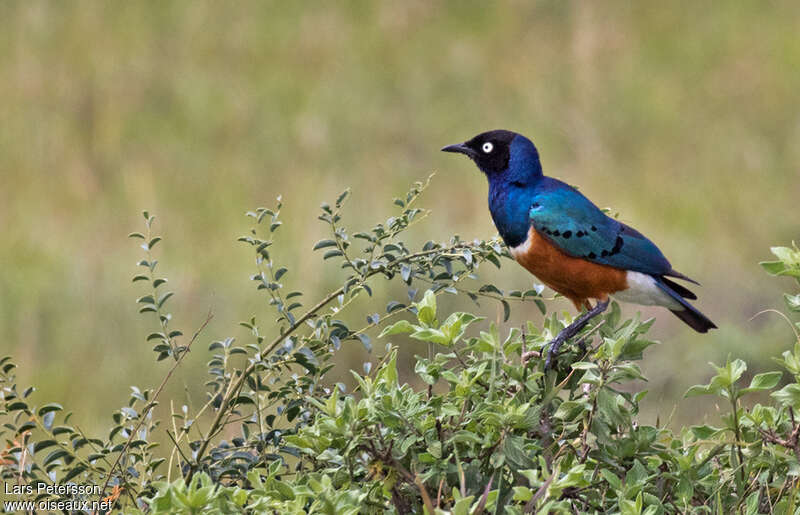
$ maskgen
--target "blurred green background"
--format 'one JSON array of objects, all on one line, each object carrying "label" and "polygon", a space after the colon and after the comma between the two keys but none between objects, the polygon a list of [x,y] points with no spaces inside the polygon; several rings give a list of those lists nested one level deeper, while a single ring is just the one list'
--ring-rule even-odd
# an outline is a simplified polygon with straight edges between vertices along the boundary
[{"label": "blurred green background", "polygon": [[[294,265],[286,281],[319,296],[335,285],[340,272],[309,251],[326,229],[316,218],[318,205],[350,185],[354,191],[345,223],[362,230],[392,214],[390,201],[416,179],[439,172],[421,204],[434,210],[431,218],[414,229],[414,241],[443,240],[456,232],[467,238],[489,238],[496,233],[487,212],[485,179],[465,160],[438,151],[486,129],[507,128],[524,133],[538,144],[546,172],[578,186],[601,206],[610,206],[660,245],[677,269],[702,282],[698,304],[721,328],[709,335],[697,335],[664,310],[642,310],[659,317],[651,333],[665,343],[647,352],[643,368],[650,381],[649,418],[698,421],[714,408],[695,399],[678,401],[687,387],[710,377],[707,361],[723,362],[728,355],[749,360],[752,374],[771,366],[768,358],[791,346],[791,329],[775,315],[752,316],[762,309],[782,306],[780,293],[793,283],[765,276],[756,262],[769,258],[768,246],[797,239],[800,190],[800,5],[796,2],[544,2],[0,2],[0,337],[4,352],[18,359],[23,384],[36,384],[40,401],[58,401],[75,411],[78,425],[104,428],[108,410],[124,404],[130,385],[155,386],[170,364],[156,364],[144,337],[155,328],[154,320],[137,316],[134,299],[143,292],[129,281],[141,252],[127,234],[141,228],[141,209],[151,209],[165,241],[158,250],[162,274],[170,278],[176,327],[190,335],[211,308],[216,316],[175,380],[177,397],[185,387],[199,402],[209,341],[227,336],[247,337],[236,323],[256,313],[265,324],[274,318],[247,278],[253,271],[250,250],[234,240],[250,226],[243,212],[283,196],[286,206],[279,258]],[[484,267],[482,278],[506,288],[526,288],[533,279],[509,262],[500,271]],[[532,306],[515,312],[509,326],[540,315]],[[360,347],[342,353],[357,368],[366,357]],[[496,305],[486,304],[483,311],[494,319]],[[573,309],[559,300],[552,309]]]}]

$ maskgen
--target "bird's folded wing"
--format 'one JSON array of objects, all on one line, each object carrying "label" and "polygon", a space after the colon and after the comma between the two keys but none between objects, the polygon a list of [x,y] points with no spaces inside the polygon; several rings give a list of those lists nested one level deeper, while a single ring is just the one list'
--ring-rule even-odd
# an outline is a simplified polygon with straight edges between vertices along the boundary
[{"label": "bird's folded wing", "polygon": [[538,233],[549,240],[558,248],[570,256],[583,258],[596,263],[608,265],[616,268],[656,275],[671,273],[671,265],[655,244],[634,229],[607,216],[582,194],[573,188],[559,181],[559,185],[535,195],[529,214],[531,223]]}]

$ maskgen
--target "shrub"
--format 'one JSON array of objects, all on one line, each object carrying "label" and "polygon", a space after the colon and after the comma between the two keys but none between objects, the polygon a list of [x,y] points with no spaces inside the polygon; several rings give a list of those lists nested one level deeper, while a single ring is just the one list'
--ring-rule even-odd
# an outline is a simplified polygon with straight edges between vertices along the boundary
[{"label": "shrub", "polygon": [[[138,299],[139,311],[154,318],[157,330],[148,336],[157,361],[167,360],[164,381],[152,390],[133,387],[129,402],[113,414],[107,436],[86,436],[59,404],[31,405],[32,389],[19,390],[10,357],[0,361],[5,448],[0,466],[6,484],[93,484],[102,494],[70,495],[70,499],[96,501],[101,497],[126,512],[173,513],[499,513],[799,513],[797,474],[800,470],[800,422],[794,415],[800,404],[800,340],[777,361],[789,374],[777,371],[759,374],[744,384],[745,363],[735,358],[718,367],[709,384],[691,387],[686,395],[715,395],[730,407],[718,426],[693,426],[677,431],[637,423],[637,414],[646,397],[637,361],[653,342],[646,335],[652,321],[623,319],[616,304],[565,346],[553,370],[545,371],[541,357],[548,341],[572,320],[549,314],[540,327],[530,321],[520,328],[500,327],[466,311],[443,313],[436,298],[448,295],[498,303],[507,322],[513,303],[534,304],[547,316],[543,286],[510,292],[479,281],[477,270],[488,262],[499,268],[508,255],[498,240],[465,242],[456,237],[443,244],[430,242],[413,251],[402,240],[403,233],[428,215],[415,204],[427,183],[416,183],[404,197],[393,200],[400,212],[369,230],[351,234],[341,222],[348,191],[321,209],[320,217],[332,234],[313,247],[345,271],[340,285],[319,299],[306,302],[304,293],[283,288],[290,269],[276,260],[273,236],[282,227],[280,198],[275,208],[249,212],[255,227],[241,239],[255,254],[252,282],[273,309],[276,319],[265,327],[255,316],[242,323],[253,339],[242,345],[232,337],[210,343],[206,402],[196,410],[175,409],[161,397],[166,383],[198,340],[210,318],[188,339],[175,327],[168,309],[171,297],[153,252],[162,239],[153,234],[154,217],[145,212],[145,232],[130,235],[141,241],[145,256],[133,281],[146,285],[146,294]],[[375,348],[379,365],[352,372],[354,388],[328,379],[339,348],[348,341]],[[427,343],[428,356],[417,356],[412,382],[399,380],[397,354],[407,337]],[[800,251],[796,248],[774,248],[778,261],[762,264],[769,273],[800,278]],[[411,301],[392,301],[378,309],[372,294],[392,281],[405,283]],[[771,392],[772,403],[750,405],[746,401],[753,392]],[[789,312],[800,312],[800,295],[785,295]],[[39,500],[65,500],[65,495],[38,492],[27,496]],[[172,445],[160,448],[157,436],[166,434]],[[355,328],[353,319],[367,320]]]}]

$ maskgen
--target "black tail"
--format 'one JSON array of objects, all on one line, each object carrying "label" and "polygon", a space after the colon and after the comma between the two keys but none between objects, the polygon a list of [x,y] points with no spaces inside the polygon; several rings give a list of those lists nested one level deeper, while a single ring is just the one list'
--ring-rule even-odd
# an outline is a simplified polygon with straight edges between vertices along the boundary
[{"label": "black tail", "polygon": [[669,310],[684,322],[695,330],[700,333],[706,333],[708,330],[717,328],[717,326],[709,319],[695,308],[690,305],[689,309],[679,310]]},{"label": "black tail", "polygon": [[683,298],[687,298],[692,300],[696,300],[697,296],[691,291],[679,284],[662,276],[661,279],[663,282]]},{"label": "black tail", "polygon": [[692,279],[685,275],[673,269],[662,275],[673,277],[690,282],[699,286],[701,284],[700,283],[693,279]]},{"label": "black tail", "polygon": [[685,323],[700,333],[705,333],[709,330],[717,327],[713,322],[685,300],[685,298],[696,299],[696,296],[689,290],[674,282],[667,279],[662,276],[657,278],[657,283],[661,289],[681,305],[683,309],[669,310],[673,313]]}]

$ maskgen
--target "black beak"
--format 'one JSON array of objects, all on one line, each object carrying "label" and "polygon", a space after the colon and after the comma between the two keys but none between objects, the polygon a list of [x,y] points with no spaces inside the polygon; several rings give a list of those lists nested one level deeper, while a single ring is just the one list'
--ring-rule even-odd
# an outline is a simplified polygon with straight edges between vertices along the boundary
[{"label": "black beak", "polygon": [[445,152],[460,153],[464,154],[472,158],[476,157],[477,153],[469,147],[464,143],[460,143],[443,147],[441,150]]}]

